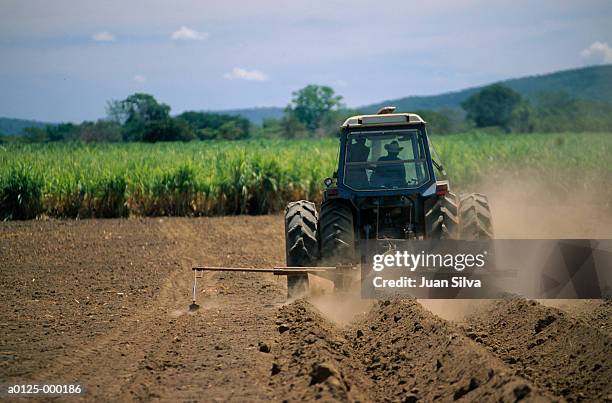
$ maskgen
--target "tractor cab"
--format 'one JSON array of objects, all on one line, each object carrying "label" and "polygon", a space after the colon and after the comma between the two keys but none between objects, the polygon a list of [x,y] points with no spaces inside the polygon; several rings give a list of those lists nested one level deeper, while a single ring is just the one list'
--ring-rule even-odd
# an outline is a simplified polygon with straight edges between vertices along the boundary
[{"label": "tractor cab", "polygon": [[[339,193],[348,198],[352,196],[383,196],[434,193],[436,180],[446,181],[444,173],[438,162],[432,160],[425,127],[425,122],[419,115],[410,113],[382,113],[384,114],[355,116],[346,120],[341,127],[339,165],[335,175],[337,187],[330,193]],[[390,110],[384,107],[382,111]]]},{"label": "tractor cab", "polygon": [[351,207],[357,237],[362,239],[381,238],[420,238],[428,235],[433,230],[425,214],[437,200],[448,192],[449,184],[441,165],[432,156],[424,121],[419,115],[411,113],[391,113],[395,109],[388,106],[375,115],[361,115],[348,118],[341,127],[338,169],[335,175],[336,181],[330,179],[325,181],[327,187],[323,200],[337,200]]},{"label": "tractor cab", "polygon": [[344,165],[342,172],[342,184],[348,188],[357,191],[382,191],[416,189],[430,181],[431,176],[429,170],[423,137],[417,128],[402,128],[393,130],[354,130],[347,133],[345,142]]}]

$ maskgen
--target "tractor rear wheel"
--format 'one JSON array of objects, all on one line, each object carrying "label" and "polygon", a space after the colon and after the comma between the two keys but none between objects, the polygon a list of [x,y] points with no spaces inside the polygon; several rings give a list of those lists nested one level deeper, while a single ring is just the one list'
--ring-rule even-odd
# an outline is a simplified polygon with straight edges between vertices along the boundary
[{"label": "tractor rear wheel", "polygon": [[353,212],[349,204],[343,201],[334,199],[324,201],[321,207],[320,235],[321,239],[321,256],[324,263],[329,265],[346,264],[355,264],[355,240]]},{"label": "tractor rear wheel", "polygon": [[443,196],[441,196],[431,201],[429,207],[426,206],[425,220],[426,230],[426,238],[431,239],[457,239],[459,234],[459,199],[454,193],[450,192]]},{"label": "tractor rear wheel", "polygon": [[[319,244],[318,239],[318,214],[314,203],[305,200],[301,200],[287,204],[285,211],[285,228],[286,250],[286,260],[287,266],[316,266],[318,257]],[[296,297],[304,293],[308,290],[308,274],[287,275],[288,298]]]},{"label": "tractor rear wheel", "polygon": [[465,240],[479,240],[492,239],[493,235],[492,218],[489,206],[488,199],[484,194],[474,193],[465,196],[461,198],[459,210],[460,232],[460,239]]}]

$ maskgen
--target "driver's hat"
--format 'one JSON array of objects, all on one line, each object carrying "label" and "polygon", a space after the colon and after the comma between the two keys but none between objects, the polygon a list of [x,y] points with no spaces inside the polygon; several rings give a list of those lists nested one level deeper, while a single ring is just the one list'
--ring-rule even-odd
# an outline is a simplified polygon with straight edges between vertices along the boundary
[{"label": "driver's hat", "polygon": [[398,142],[394,140],[390,143],[385,145],[384,147],[388,152],[393,153],[398,153],[404,149],[403,147],[400,147]]}]

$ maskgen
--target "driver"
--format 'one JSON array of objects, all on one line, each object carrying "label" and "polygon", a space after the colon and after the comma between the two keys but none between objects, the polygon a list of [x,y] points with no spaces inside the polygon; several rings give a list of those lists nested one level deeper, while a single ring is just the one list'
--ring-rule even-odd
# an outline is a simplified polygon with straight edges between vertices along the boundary
[{"label": "driver", "polygon": [[[370,149],[366,144],[366,137],[356,137],[355,143],[351,143],[347,162],[365,163],[368,160]],[[366,171],[365,166],[355,165],[357,166],[349,166],[347,171],[348,181],[357,188],[366,188],[369,186],[368,177]]]},{"label": "driver", "polygon": [[372,176],[372,183],[378,186],[385,187],[402,187],[406,186],[406,171],[403,163],[393,163],[390,161],[401,161],[399,154],[404,148],[399,145],[398,141],[394,140],[384,146],[384,147],[388,154],[388,155],[379,158],[377,162],[387,162],[383,164],[378,164]]},{"label": "driver", "polygon": [[355,142],[351,145],[350,156],[350,162],[363,162],[367,161],[370,152],[370,148],[366,146],[366,137],[356,137]]}]

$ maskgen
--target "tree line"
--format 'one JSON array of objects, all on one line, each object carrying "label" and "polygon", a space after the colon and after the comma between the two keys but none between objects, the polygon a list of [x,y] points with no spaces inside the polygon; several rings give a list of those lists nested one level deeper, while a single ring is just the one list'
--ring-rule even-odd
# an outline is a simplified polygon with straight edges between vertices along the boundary
[{"label": "tree line", "polygon": [[[197,111],[187,111],[175,116],[170,115],[171,106],[159,102],[150,94],[136,93],[122,100],[109,101],[106,108],[107,118],[94,122],[86,121],[80,124],[66,123],[25,129],[26,136],[13,137],[12,141],[41,142],[72,141],[93,142],[145,142],[211,140],[217,139],[236,140],[251,138],[317,138],[336,134],[340,123],[349,116],[360,114],[360,111],[348,109],[342,102],[343,97],[327,86],[309,85],[292,93],[292,100],[286,107],[282,119],[264,119],[261,126],[254,125],[246,118],[239,116]],[[612,105],[608,103],[574,98],[563,92],[550,92],[542,93],[529,100],[507,87],[499,84],[495,84],[483,88],[472,95],[461,104],[461,109],[422,110],[412,111],[421,115],[428,123],[428,131],[437,134],[459,133],[476,128],[494,131],[528,133],[532,132],[595,131],[612,132]],[[0,140],[11,141],[11,137],[3,136]]]},{"label": "tree line", "polygon": [[[511,133],[558,132],[584,132],[589,131],[612,132],[612,105],[602,101],[593,101],[575,98],[564,92],[541,92],[529,100],[505,85],[495,84],[483,88],[465,100],[460,108],[406,111],[419,114],[428,124],[428,131],[437,134],[446,134],[466,132],[475,128],[493,132]],[[293,100],[285,109],[285,116],[281,119],[265,119],[262,126],[262,135],[269,137],[295,138],[300,137],[319,137],[337,133],[339,124],[348,117],[363,112],[344,108],[341,96],[335,95],[333,89],[322,86],[310,85],[293,93]]]},{"label": "tree line", "polygon": [[132,142],[185,141],[219,139],[236,140],[250,137],[251,124],[246,118],[215,113],[188,111],[175,116],[170,115],[171,109],[169,105],[157,101],[152,95],[141,93],[136,93],[123,100],[109,101],[106,109],[107,117],[94,122],[86,121],[80,124],[66,123],[55,125],[48,125],[42,128],[36,127],[26,129],[25,141],[40,142],[69,141],[98,142]]},{"label": "tree line", "polygon": [[533,100],[526,99],[511,89],[500,84],[496,84],[484,88],[467,99],[461,105],[465,112],[465,121],[478,128],[486,128],[491,127],[498,128],[506,132],[514,132],[525,133],[540,132],[599,131],[608,132],[612,131],[612,104],[600,101],[593,101],[575,98],[562,91],[543,92],[536,95]]}]

